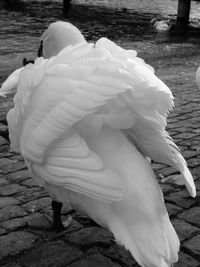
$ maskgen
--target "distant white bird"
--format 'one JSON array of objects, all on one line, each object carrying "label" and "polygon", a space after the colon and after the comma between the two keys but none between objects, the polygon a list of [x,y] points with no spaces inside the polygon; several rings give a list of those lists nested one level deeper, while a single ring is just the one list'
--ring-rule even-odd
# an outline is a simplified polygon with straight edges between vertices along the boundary
[{"label": "distant white bird", "polygon": [[169,31],[172,25],[171,24],[169,19],[167,20],[158,20],[158,18],[155,18],[151,20],[151,22],[157,32],[165,32]]},{"label": "distant white bird", "polygon": [[[11,146],[14,150],[22,154],[33,176],[49,193],[53,199],[62,202],[83,212],[105,228],[112,232],[117,242],[123,245],[128,249],[139,264],[144,267],[168,267],[178,260],[179,240],[169,219],[160,188],[148,161],[143,157],[147,156],[158,161],[172,165],[182,173],[182,179],[191,195],[195,196],[196,192],[192,177],[178,148],[165,130],[166,124],[166,116],[173,106],[173,95],[166,85],[155,76],[152,68],[139,58],[134,50],[125,50],[106,38],[99,39],[95,44],[86,42],[79,30],[69,23],[63,22],[58,22],[50,25],[47,31],[43,34],[40,52],[48,59],[40,58],[36,59],[35,63],[27,65],[21,72],[16,80],[17,92],[14,98],[15,106],[7,115],[10,134]],[[8,93],[11,88],[9,79],[2,85],[2,94]],[[127,139],[127,134],[134,144]]]},{"label": "distant white bird", "polygon": [[197,69],[195,77],[197,86],[200,90],[200,67],[197,68],[199,69]]}]

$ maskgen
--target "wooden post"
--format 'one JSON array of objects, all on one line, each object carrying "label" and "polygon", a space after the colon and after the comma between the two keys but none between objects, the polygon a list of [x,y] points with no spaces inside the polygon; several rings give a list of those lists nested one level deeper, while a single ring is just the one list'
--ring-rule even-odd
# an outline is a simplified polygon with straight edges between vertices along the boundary
[{"label": "wooden post", "polygon": [[69,17],[68,16],[68,13],[70,9],[71,5],[71,0],[63,0],[63,13],[65,18]]},{"label": "wooden post", "polygon": [[190,10],[191,4],[191,0],[178,0],[178,8],[177,13],[176,26],[176,31],[180,33],[186,32],[188,27],[189,21]]},{"label": "wooden post", "polygon": [[64,7],[68,7],[70,4],[71,0],[63,0],[63,3]]}]

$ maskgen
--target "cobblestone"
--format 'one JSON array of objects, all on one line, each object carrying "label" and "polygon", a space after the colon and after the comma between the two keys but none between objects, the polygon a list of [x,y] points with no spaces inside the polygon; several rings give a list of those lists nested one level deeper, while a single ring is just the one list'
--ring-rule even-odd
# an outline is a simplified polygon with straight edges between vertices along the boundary
[{"label": "cobblestone", "polygon": [[166,200],[175,204],[179,206],[184,208],[188,208],[195,204],[197,200],[196,198],[191,198],[188,194],[188,193],[185,188],[183,190],[179,191],[173,192],[164,198],[166,199]]},{"label": "cobblestone", "polygon": [[11,219],[19,217],[23,217],[23,216],[27,215],[27,213],[22,207],[18,206],[8,206],[10,207],[5,207],[1,209],[0,218],[0,222],[1,222]]},{"label": "cobblestone", "polygon": [[51,224],[51,223],[47,217],[43,214],[41,214],[37,212],[32,214],[27,217],[26,218],[26,222],[28,226],[33,228],[35,227],[40,228],[42,228],[47,227],[45,228],[50,228]]},{"label": "cobblestone", "polygon": [[168,210],[168,212],[170,216],[174,215],[183,210],[182,208],[176,205],[169,203],[166,202],[166,206]]},{"label": "cobblestone", "polygon": [[0,190],[0,195],[3,196],[10,196],[18,193],[23,191],[24,189],[25,188],[17,184],[12,184],[10,185],[6,185],[1,187]]},{"label": "cobblestone", "polygon": [[113,240],[113,236],[106,231],[102,229],[99,227],[92,227],[88,228],[84,228],[78,231],[73,233],[66,237],[66,240],[75,244],[79,246],[80,248],[85,247],[90,247],[101,244],[109,246],[109,242],[110,244]]},{"label": "cobblestone", "polygon": [[[47,193],[31,179],[24,162],[20,156],[10,151],[8,143],[4,138],[0,136],[0,257],[1,261],[0,266],[9,267],[62,267],[66,266],[73,267],[139,267],[131,255],[125,249],[114,242],[112,235],[98,226],[90,219],[77,212],[73,213],[73,222],[66,232],[59,234],[48,231],[33,230],[34,227],[49,227],[51,223],[48,219],[51,214],[50,199]],[[169,48],[177,49],[177,54],[162,54],[166,49],[166,44],[162,44],[161,53],[155,52],[159,45],[142,42],[133,42],[129,40],[118,40],[126,48],[135,48],[146,61],[155,67],[156,73],[163,79],[173,92],[176,106],[168,120],[168,129],[176,142],[182,150],[194,177],[197,188],[197,197],[194,199],[189,196],[184,186],[175,185],[168,182],[164,184],[160,183],[170,216],[181,242],[181,249],[178,262],[173,266],[178,267],[200,267],[200,262],[200,161],[200,110],[199,106],[200,100],[200,93],[195,84],[194,77],[196,69],[200,62],[200,46],[195,45],[190,48],[192,55],[183,57],[183,53],[179,56],[179,44],[167,44]],[[12,98],[8,97],[0,101],[0,129],[4,130],[8,127],[4,125],[6,113],[12,105]],[[152,164],[158,179],[178,173],[174,168],[157,163]],[[185,50],[187,54],[188,45]]]},{"label": "cobblestone", "polygon": [[174,267],[199,267],[199,261],[196,260],[192,257],[187,254],[181,252],[179,256],[180,258],[179,262],[174,265]]},{"label": "cobblestone", "polygon": [[195,236],[188,241],[184,244],[184,247],[190,250],[192,254],[197,255],[200,260],[200,246],[196,244],[200,244],[200,233],[199,235]]},{"label": "cobblestone", "polygon": [[6,179],[11,182],[15,182],[17,183],[25,180],[29,180],[27,178],[31,177],[30,176],[30,175],[27,169],[26,170],[22,170],[7,174],[6,176],[5,174]]},{"label": "cobblestone", "polygon": [[48,242],[41,245],[33,249],[24,256],[23,257],[19,259],[19,263],[23,264],[23,266],[28,267],[30,267],[30,261],[31,263],[31,267],[36,267],[40,266],[47,267],[54,267],[54,266],[58,267],[67,266],[75,260],[80,259],[83,254],[80,250],[74,247],[71,247],[59,239],[58,241]]},{"label": "cobblestone", "polygon": [[200,227],[200,207],[198,206],[199,207],[194,207],[178,215],[179,220],[180,219],[184,219],[184,220],[193,224],[199,227]]},{"label": "cobblestone", "polygon": [[22,231],[17,231],[19,232],[13,232],[7,235],[0,236],[0,259],[2,259],[8,256],[19,254],[21,252],[26,249],[28,249],[32,247],[37,238],[36,236],[30,233]]},{"label": "cobblestone", "polygon": [[42,198],[28,202],[25,204],[23,204],[23,206],[27,211],[32,212],[32,213],[42,209],[48,206],[50,206],[48,205],[52,202],[51,201],[49,197],[44,197],[46,198]]},{"label": "cobblestone", "polygon": [[200,230],[199,228],[192,225],[184,221],[179,219],[174,219],[176,220],[172,220],[172,222],[175,228],[180,240],[182,241],[189,238],[190,237],[195,233],[199,232]]},{"label": "cobblestone", "polygon": [[19,204],[19,201],[17,199],[10,197],[0,197],[0,208],[7,207],[5,206],[15,205]]},{"label": "cobblestone", "polygon": [[1,223],[0,222],[0,226],[1,226],[8,231],[13,231],[17,229],[26,225],[26,221],[24,217],[22,217],[18,218],[10,219]]}]

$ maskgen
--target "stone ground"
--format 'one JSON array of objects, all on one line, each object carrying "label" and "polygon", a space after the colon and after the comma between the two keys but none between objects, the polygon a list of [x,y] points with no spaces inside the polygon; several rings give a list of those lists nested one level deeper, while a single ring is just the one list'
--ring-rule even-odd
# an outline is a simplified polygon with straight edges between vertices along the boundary
[{"label": "stone ground", "polygon": [[[24,161],[20,156],[9,151],[9,144],[1,135],[0,140],[0,266],[9,267],[62,267],[66,266],[73,267],[113,267],[138,266],[127,251],[115,243],[111,234],[97,225],[88,218],[76,212],[72,214],[73,220],[71,225],[66,231],[59,234],[48,231],[35,230],[34,227],[50,226],[49,218],[51,214],[50,199],[47,193],[35,183],[28,173]],[[139,52],[155,69],[158,76],[162,78],[172,90],[175,97],[175,103],[176,107],[169,117],[168,124],[169,132],[181,149],[187,161],[195,180],[197,188],[197,197],[194,199],[188,196],[184,186],[175,185],[169,182],[161,185],[163,190],[167,208],[174,226],[181,241],[181,248],[179,261],[174,267],[200,267],[200,93],[195,84],[194,77],[196,69],[200,61],[200,45],[190,43],[173,43],[157,44],[152,42],[138,43],[125,42],[121,39],[120,43],[127,48],[135,47]],[[6,113],[12,105],[12,98],[1,99],[0,114],[0,130],[4,131],[6,127]],[[153,167],[159,180],[164,177],[172,176],[177,173],[175,169],[153,162]],[[63,217],[67,216],[64,210]]]}]

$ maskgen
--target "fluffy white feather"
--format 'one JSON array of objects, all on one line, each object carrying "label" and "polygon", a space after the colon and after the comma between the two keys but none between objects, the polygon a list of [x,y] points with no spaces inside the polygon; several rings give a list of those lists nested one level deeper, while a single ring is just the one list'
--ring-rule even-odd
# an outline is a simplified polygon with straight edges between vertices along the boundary
[{"label": "fluffy white feather", "polygon": [[[11,143],[11,147],[23,155],[32,174],[47,190],[56,199],[80,210],[113,233],[118,243],[124,245],[132,254],[142,267],[167,267],[178,260],[179,241],[171,223],[165,207],[161,191],[149,163],[145,160],[144,155],[157,159],[158,157],[176,167],[180,164],[179,169],[185,177],[187,189],[195,196],[195,188],[185,162],[176,146],[165,131],[166,121],[166,116],[173,106],[173,97],[169,88],[155,76],[153,68],[137,57],[137,53],[133,50],[125,50],[103,37],[94,44],[87,44],[80,32],[68,23],[60,22],[55,24],[44,33],[42,38],[49,40],[50,44],[43,42],[43,53],[46,57],[53,56],[48,60],[41,58],[37,59],[35,64],[26,66],[19,76],[17,90],[14,100],[15,106],[8,114],[8,120]],[[133,145],[120,130],[128,131],[134,141]],[[57,40],[59,44],[55,46]]]}]

